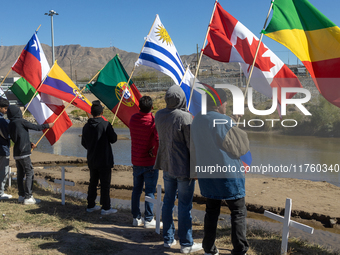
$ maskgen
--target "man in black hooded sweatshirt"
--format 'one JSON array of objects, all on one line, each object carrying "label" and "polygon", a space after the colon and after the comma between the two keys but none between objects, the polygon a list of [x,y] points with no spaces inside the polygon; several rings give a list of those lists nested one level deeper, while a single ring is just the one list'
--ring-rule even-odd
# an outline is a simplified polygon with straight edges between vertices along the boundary
[{"label": "man in black hooded sweatshirt", "polygon": [[[111,144],[117,142],[117,136],[113,129],[111,124],[102,118],[103,108],[99,100],[92,101],[91,112],[94,118],[90,118],[83,128],[82,133],[82,145],[87,151],[87,158],[90,171],[90,183],[88,189],[88,195],[87,199],[88,201],[87,212],[93,212],[102,209],[100,214],[106,215],[118,212],[117,210],[111,208],[110,197],[111,172],[114,162]],[[97,195],[97,188],[99,179],[101,184],[100,203],[102,207],[101,209],[100,206],[96,206],[95,202]]]},{"label": "man in black hooded sweatshirt", "polygon": [[[16,162],[17,170],[17,178],[19,198],[18,199],[19,202],[23,202],[25,205],[30,204],[35,204],[41,201],[33,198],[32,191],[34,175],[33,166],[32,166],[30,157],[31,153],[31,149],[36,148],[35,144],[30,142],[29,133],[28,129],[39,131],[49,128],[53,127],[54,123],[50,123],[46,124],[38,125],[31,123],[23,118],[20,108],[15,105],[9,105],[7,112],[7,116],[10,121],[9,126],[9,131],[11,139],[14,143],[13,156]],[[23,179],[26,176],[25,186],[23,180]]]}]

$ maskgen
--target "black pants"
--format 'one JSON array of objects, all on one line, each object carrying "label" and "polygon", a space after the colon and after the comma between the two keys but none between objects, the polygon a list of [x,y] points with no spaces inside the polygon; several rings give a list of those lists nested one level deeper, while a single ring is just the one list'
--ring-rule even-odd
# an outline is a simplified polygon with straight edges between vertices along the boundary
[{"label": "black pants", "polygon": [[[34,178],[34,172],[30,157],[29,156],[21,159],[16,159],[17,175],[17,180],[18,190],[19,196],[25,197],[25,199],[29,199],[32,195],[32,191]],[[26,175],[26,177],[25,186],[23,180]]]},{"label": "black pants", "polygon": [[[245,198],[234,200],[226,200],[226,201],[231,212],[231,222],[232,226],[231,237],[233,248],[231,254],[236,255],[243,255],[248,251],[249,247],[246,237],[246,214],[247,212],[245,204]],[[205,252],[214,254],[218,251],[215,245],[216,234],[218,219],[220,214],[221,200],[207,199],[206,206],[206,212],[204,222],[204,230],[203,247]]]},{"label": "black pants", "polygon": [[90,183],[88,189],[88,195],[87,199],[88,203],[88,208],[93,208],[95,205],[95,201],[97,197],[97,188],[99,180],[100,180],[101,187],[100,198],[100,204],[102,205],[102,209],[106,210],[110,209],[111,206],[110,201],[110,194],[111,172],[111,168],[91,169],[90,167]]}]

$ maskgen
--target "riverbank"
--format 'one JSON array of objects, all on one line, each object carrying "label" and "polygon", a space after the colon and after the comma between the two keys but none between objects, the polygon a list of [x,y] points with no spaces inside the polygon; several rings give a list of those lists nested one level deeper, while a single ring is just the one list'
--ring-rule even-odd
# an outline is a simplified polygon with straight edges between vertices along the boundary
[{"label": "riverbank", "polygon": [[[305,220],[310,221],[316,227],[325,227],[329,228],[334,223],[340,224],[340,187],[324,182],[318,182],[286,178],[279,178],[267,177],[262,175],[246,174],[246,199],[248,211],[262,214],[265,209],[273,212],[282,214],[286,198],[293,199],[292,216]],[[75,187],[67,187],[70,189],[86,193],[89,179],[89,171],[86,162],[86,158],[56,155],[42,152],[33,151],[31,157],[35,170],[36,178],[46,179],[52,183],[55,178],[59,179],[61,176],[61,166],[65,166],[66,172],[66,179],[75,182]],[[133,185],[131,166],[117,166],[116,164],[112,173],[111,190],[111,198],[130,199]],[[204,198],[201,197],[198,184],[196,184],[194,199],[197,205],[198,209],[204,209]],[[162,171],[160,171],[158,182],[163,187],[163,182]],[[340,228],[336,224],[331,231],[340,234]],[[15,163],[12,157],[9,164],[15,168]]]}]

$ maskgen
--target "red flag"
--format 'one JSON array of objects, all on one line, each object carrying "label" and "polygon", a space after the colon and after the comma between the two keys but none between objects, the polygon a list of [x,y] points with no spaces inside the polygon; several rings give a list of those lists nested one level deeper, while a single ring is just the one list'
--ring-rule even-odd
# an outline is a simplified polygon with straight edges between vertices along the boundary
[{"label": "red flag", "polygon": [[[211,58],[221,62],[239,62],[246,76],[249,77],[250,69],[254,59],[256,50],[258,45],[259,39],[241,23],[223,9],[219,3],[217,3],[211,24],[208,36],[208,43],[203,52],[203,53]],[[254,89],[270,98],[272,97],[272,87],[278,87],[278,101],[281,102],[281,87],[302,87],[299,81],[293,72],[271,51],[261,42],[253,73],[250,84]],[[294,97],[294,93],[289,93],[286,98]]]},{"label": "red flag", "polygon": [[[17,61],[13,64],[12,69],[23,77],[24,79],[16,81],[17,93],[21,93],[21,95],[24,100],[19,99],[26,105],[33,96],[35,92],[34,88],[38,88],[40,84],[50,70],[49,65],[36,33],[34,34],[23,50]],[[36,96],[29,107],[29,111],[32,113],[39,124],[50,123],[54,121],[64,108],[62,100],[49,96],[41,94]],[[49,130],[46,134],[46,137],[52,146],[60,137],[72,124],[67,114],[64,112],[55,123],[54,127]],[[44,98],[42,103],[40,96]],[[11,88],[13,92],[14,84]]]}]

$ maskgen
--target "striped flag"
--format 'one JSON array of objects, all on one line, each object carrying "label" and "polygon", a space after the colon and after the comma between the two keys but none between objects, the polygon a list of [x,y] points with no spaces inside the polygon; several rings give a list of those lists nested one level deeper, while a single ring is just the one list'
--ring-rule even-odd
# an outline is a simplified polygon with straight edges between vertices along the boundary
[{"label": "striped flag", "polygon": [[[187,73],[181,59],[173,42],[167,31],[161,22],[159,17],[157,14],[149,35],[147,37],[146,42],[138,59],[136,65],[140,64],[151,67],[171,77],[176,84],[179,86],[183,78],[181,86],[186,96],[187,104],[189,103],[191,87],[191,79],[195,77],[188,68]],[[197,90],[194,90],[192,100],[189,111],[195,116],[201,109],[201,92]]]},{"label": "striped flag", "polygon": [[302,62],[305,66],[313,79],[316,86],[321,94],[331,103],[340,108],[340,66],[340,28],[331,21],[317,9],[307,0],[276,0],[273,4],[273,15],[271,20],[265,31],[265,35],[282,44],[292,51]]}]

